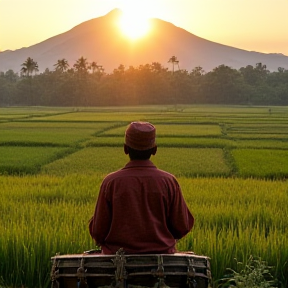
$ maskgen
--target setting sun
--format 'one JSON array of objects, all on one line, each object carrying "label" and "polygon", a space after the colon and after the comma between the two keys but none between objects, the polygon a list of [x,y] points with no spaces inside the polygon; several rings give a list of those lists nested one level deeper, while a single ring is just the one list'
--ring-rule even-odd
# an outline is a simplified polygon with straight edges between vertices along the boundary
[{"label": "setting sun", "polygon": [[141,7],[136,7],[130,4],[129,6],[127,5],[123,8],[122,9],[122,14],[121,16],[119,25],[122,32],[124,34],[128,37],[133,40],[142,37],[148,33],[150,28],[150,22],[146,12],[139,8]]}]

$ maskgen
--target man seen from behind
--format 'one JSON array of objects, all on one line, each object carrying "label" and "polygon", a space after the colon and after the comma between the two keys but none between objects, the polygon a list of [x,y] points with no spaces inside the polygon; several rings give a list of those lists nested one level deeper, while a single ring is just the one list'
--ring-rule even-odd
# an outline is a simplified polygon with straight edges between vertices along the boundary
[{"label": "man seen from behind", "polygon": [[156,253],[169,254],[176,252],[176,241],[182,238],[192,229],[194,222],[194,218],[187,206],[184,199],[179,185],[175,177],[171,174],[165,171],[158,169],[150,160],[151,155],[155,155],[157,151],[156,140],[156,129],[151,123],[145,122],[132,122],[125,131],[125,138],[124,151],[126,155],[129,155],[130,161],[121,169],[106,176],[101,185],[95,209],[94,214],[89,223],[89,228],[90,234],[95,241],[101,248],[103,254],[115,254],[121,247],[128,254]]}]

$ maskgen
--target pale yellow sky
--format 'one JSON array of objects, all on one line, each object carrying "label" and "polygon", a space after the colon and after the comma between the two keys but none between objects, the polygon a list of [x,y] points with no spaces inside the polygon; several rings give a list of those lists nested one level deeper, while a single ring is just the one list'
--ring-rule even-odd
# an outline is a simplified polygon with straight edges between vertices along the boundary
[{"label": "pale yellow sky", "polygon": [[75,26],[87,20],[105,15],[115,8],[126,9],[130,6],[137,7],[149,14],[153,18],[158,18],[172,23],[200,37],[219,43],[247,50],[268,53],[282,53],[288,56],[288,0],[142,0],[42,0],[0,0],[0,51],[17,49],[27,47],[69,30]]}]

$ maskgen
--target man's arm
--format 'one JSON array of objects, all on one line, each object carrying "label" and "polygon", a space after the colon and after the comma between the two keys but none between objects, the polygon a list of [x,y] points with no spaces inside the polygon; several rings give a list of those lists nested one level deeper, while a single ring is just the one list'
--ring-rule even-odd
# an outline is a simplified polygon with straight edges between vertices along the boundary
[{"label": "man's arm", "polygon": [[178,183],[177,182],[175,192],[173,199],[171,203],[169,216],[168,221],[168,226],[170,231],[174,237],[176,239],[180,239],[184,237],[192,228],[194,224],[194,218],[189,209],[183,197],[181,189]]},{"label": "man's arm", "polygon": [[105,242],[106,237],[109,231],[111,222],[111,212],[110,205],[105,196],[103,185],[102,184],[100,190],[99,194],[94,213],[93,217],[90,219],[89,224],[89,231],[91,236],[96,242],[96,244],[101,245]]}]

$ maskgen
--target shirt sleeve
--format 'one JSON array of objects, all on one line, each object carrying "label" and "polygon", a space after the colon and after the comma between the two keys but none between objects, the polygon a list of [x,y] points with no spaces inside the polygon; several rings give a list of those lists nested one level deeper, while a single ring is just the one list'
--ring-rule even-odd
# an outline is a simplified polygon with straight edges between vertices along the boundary
[{"label": "shirt sleeve", "polygon": [[91,236],[96,242],[96,244],[101,245],[104,243],[110,228],[111,222],[111,206],[105,195],[106,186],[102,183],[97,201],[93,217],[90,219],[89,226],[89,231]]},{"label": "shirt sleeve", "polygon": [[170,204],[170,206],[168,218],[168,222],[167,224],[170,231],[175,239],[180,239],[184,237],[192,228],[194,224],[194,218],[189,209],[183,197],[181,189],[177,181],[175,179],[174,188],[174,192],[172,196],[172,200]]}]

